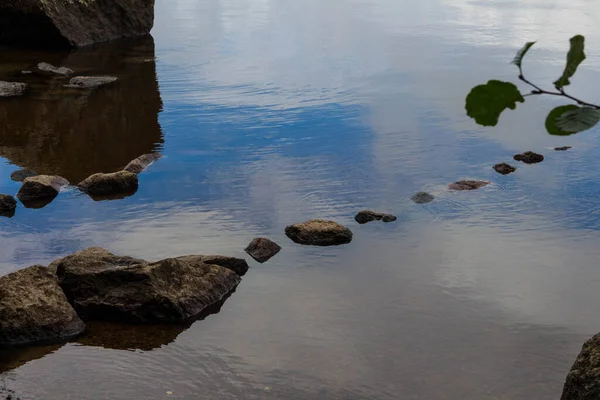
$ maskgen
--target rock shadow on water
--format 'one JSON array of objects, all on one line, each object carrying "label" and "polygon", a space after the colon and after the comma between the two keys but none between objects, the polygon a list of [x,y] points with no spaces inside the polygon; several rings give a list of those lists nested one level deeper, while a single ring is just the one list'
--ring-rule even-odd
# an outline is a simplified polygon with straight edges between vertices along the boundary
[{"label": "rock shadow on water", "polygon": [[[156,74],[154,39],[149,35],[141,38],[127,39],[88,47],[69,52],[37,52],[10,49],[3,52],[3,62],[0,68],[0,80],[23,81],[29,86],[26,96],[0,100],[0,123],[3,127],[3,133],[0,137],[0,155],[16,165],[34,170],[42,174],[62,176],[72,182],[78,182],[97,172],[118,171],[141,154],[153,153],[162,147],[163,137],[157,115],[163,109]],[[21,71],[42,61],[72,69],[78,76],[118,76],[118,81],[94,90],[85,90],[65,88],[71,78],[67,76],[45,76],[37,74],[23,75]]]}]

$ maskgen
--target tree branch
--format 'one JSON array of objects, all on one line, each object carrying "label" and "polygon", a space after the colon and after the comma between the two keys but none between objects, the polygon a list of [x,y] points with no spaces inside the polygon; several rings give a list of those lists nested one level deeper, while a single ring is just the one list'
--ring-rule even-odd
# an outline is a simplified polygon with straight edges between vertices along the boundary
[{"label": "tree branch", "polygon": [[589,103],[574,97],[566,93],[565,93],[564,89],[560,88],[556,92],[544,90],[524,77],[521,67],[519,70],[520,74],[519,75],[519,79],[529,85],[535,89],[529,94],[524,96],[533,95],[537,95],[544,94],[565,97],[570,99],[583,106],[591,107],[596,109],[600,109],[600,106],[595,104]]}]

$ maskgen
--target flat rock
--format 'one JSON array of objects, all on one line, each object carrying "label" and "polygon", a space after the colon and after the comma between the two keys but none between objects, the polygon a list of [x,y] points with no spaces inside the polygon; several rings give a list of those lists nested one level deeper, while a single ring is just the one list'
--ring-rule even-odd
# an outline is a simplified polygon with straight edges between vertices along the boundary
[{"label": "flat rock", "polygon": [[145,154],[135,159],[128,163],[124,170],[124,171],[128,171],[133,173],[138,174],[142,172],[147,168],[154,162],[163,156],[159,153],[148,153],[150,154]]},{"label": "flat rock", "polygon": [[33,343],[65,340],[80,334],[86,327],[77,315],[59,286],[56,277],[48,268],[40,266],[32,266],[0,278],[0,345],[20,345]]},{"label": "flat rock", "polygon": [[36,175],[38,176],[29,177],[23,180],[22,186],[17,194],[17,198],[24,203],[31,202],[35,202],[36,200],[51,201],[57,196],[61,189],[69,184],[67,180],[59,176],[41,175]]},{"label": "flat rock", "polygon": [[99,173],[92,175],[81,182],[77,186],[82,190],[92,195],[100,196],[104,196],[127,192],[136,191],[138,187],[138,178],[136,174],[128,171],[119,171],[112,173]]},{"label": "flat rock", "polygon": [[513,157],[516,161],[520,161],[525,163],[528,164],[538,163],[543,161],[544,160],[544,156],[540,154],[530,151],[528,151],[521,154],[517,154]]},{"label": "flat rock", "polygon": [[494,165],[493,169],[497,172],[503,175],[506,175],[516,171],[516,168],[506,163],[502,163]]},{"label": "flat rock", "polygon": [[28,87],[26,83],[14,82],[0,81],[0,97],[11,97],[23,95],[27,90]]},{"label": "flat rock", "polygon": [[426,192],[419,192],[414,195],[411,198],[412,201],[418,204],[423,204],[431,202],[436,198],[431,194]]},{"label": "flat rock", "polygon": [[449,189],[454,190],[458,190],[462,191],[467,190],[473,190],[481,188],[486,186],[491,182],[487,181],[467,180],[462,180],[453,183],[449,185]]},{"label": "flat rock", "polygon": [[561,400],[595,400],[600,399],[600,334],[597,334],[589,340],[585,342],[571,369],[566,378],[562,393]]},{"label": "flat rock", "polygon": [[278,244],[274,242],[267,238],[254,238],[250,243],[245,249],[245,252],[251,256],[255,260],[260,263],[263,263],[267,261],[278,253],[280,252],[281,248]]},{"label": "flat rock", "polygon": [[121,257],[99,248],[90,248],[56,261],[49,266],[56,269],[60,284],[70,302],[81,316],[94,319],[133,322],[180,322],[195,317],[208,307],[218,302],[231,292],[242,280],[237,274],[228,268],[204,262],[204,256],[189,256],[167,259],[152,263],[128,257]]},{"label": "flat rock", "polygon": [[73,75],[74,71],[66,67],[57,67],[51,64],[44,62],[42,62],[37,64],[35,68],[33,68],[31,72],[36,72],[43,75],[53,75],[68,76]]},{"label": "flat rock", "polygon": [[351,242],[353,235],[352,231],[346,227],[333,221],[323,220],[311,220],[303,223],[291,225],[285,228],[285,233],[290,239],[296,243],[306,245],[325,246],[329,246],[345,244]]},{"label": "flat rock", "polygon": [[53,0],[19,0],[17,1],[3,1],[1,7],[2,18],[0,20],[0,44],[6,44],[16,46],[32,46],[44,48],[57,47],[79,47],[129,36],[143,35],[149,33],[153,25],[154,17],[154,0],[79,0],[75,1]]},{"label": "flat rock", "polygon": [[118,77],[104,76],[78,76],[70,79],[69,84],[65,85],[65,87],[77,88],[84,89],[96,88],[104,85],[112,83],[118,80]]},{"label": "flat rock", "polygon": [[572,146],[563,146],[561,147],[555,147],[554,150],[557,151],[566,151],[572,148]]},{"label": "flat rock", "polygon": [[17,182],[21,182],[26,178],[35,176],[39,175],[37,172],[27,168],[22,169],[18,170],[12,172],[10,176],[12,180]]},{"label": "flat rock", "polygon": [[386,223],[396,221],[397,217],[393,215],[374,211],[370,210],[363,210],[358,212],[354,219],[360,224],[365,224],[372,221],[382,221]]}]

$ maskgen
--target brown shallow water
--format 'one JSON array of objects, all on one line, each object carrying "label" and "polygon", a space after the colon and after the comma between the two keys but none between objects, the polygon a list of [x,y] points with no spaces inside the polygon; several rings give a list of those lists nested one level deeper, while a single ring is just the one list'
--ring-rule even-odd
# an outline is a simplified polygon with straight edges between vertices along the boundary
[{"label": "brown shallow water", "polygon": [[[573,82],[572,91],[589,100],[597,99],[600,45],[595,5],[560,0],[511,2],[436,0],[427,2],[381,0],[283,1],[253,0],[158,0],[154,36],[62,54],[2,49],[1,78],[26,79],[33,87],[27,97],[0,102],[0,193],[16,193],[20,185],[9,178],[11,172],[22,167],[63,176],[75,183],[93,173],[116,171],[140,154],[158,150],[165,156],[140,175],[140,188],[132,197],[100,202],[69,189],[41,209],[18,208],[13,218],[0,218],[0,272],[6,273],[34,264],[46,264],[59,257],[93,245],[148,260],[186,254],[223,254],[244,257],[243,248],[256,236],[269,236],[284,248],[266,264],[253,263],[236,292],[202,319],[186,325],[138,327],[93,323],[88,334],[67,344],[0,353],[1,387],[22,399],[351,399],[504,400],[559,399],[565,376],[584,340],[598,332],[600,197],[597,129],[568,139],[547,136],[542,122],[555,100],[538,98],[503,116],[497,128],[481,129],[464,115],[464,96],[472,86],[492,78],[515,79],[515,69],[507,64],[524,41],[540,40],[530,54],[527,72],[542,84],[560,75],[569,36],[586,34],[589,56]],[[284,237],[284,226],[311,218],[332,218],[354,230],[353,242],[333,248],[301,247]],[[64,89],[60,78],[20,77],[20,71],[41,60],[75,69],[78,73],[115,75],[120,81],[92,93]],[[543,153],[547,160],[535,166],[518,165],[517,173],[502,177],[490,167],[528,149]],[[397,214],[395,223],[356,225],[352,216],[364,207]],[[446,184],[461,179],[490,180],[491,185],[470,193],[449,193]],[[435,194],[435,202],[416,205],[409,198],[421,189]],[[574,149],[555,153],[549,148],[566,145]]]}]

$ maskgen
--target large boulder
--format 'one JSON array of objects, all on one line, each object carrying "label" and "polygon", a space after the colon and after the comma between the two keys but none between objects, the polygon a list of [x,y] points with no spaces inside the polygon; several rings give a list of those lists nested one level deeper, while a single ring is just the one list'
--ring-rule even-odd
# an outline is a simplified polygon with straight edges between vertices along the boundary
[{"label": "large boulder", "polygon": [[593,337],[584,343],[581,351],[567,376],[562,395],[560,400],[595,400],[600,399],[600,333]]},{"label": "large boulder", "polygon": [[303,223],[291,225],[285,228],[285,234],[293,241],[298,244],[320,246],[329,246],[345,244],[351,242],[353,235],[351,230],[333,221],[323,220],[311,220]]},{"label": "large boulder", "polygon": [[48,268],[40,266],[32,266],[0,278],[0,345],[19,345],[40,342],[56,341],[70,338],[79,334],[85,329],[84,324],[77,315],[59,286],[55,275]]},{"label": "large boulder", "polygon": [[39,175],[37,176],[25,178],[21,187],[17,194],[17,198],[27,207],[30,206],[37,209],[38,204],[46,205],[57,196],[61,189],[69,184],[67,180],[59,176]]},{"label": "large boulder", "polygon": [[141,35],[149,33],[153,25],[154,19],[154,0],[19,0],[15,1],[3,1],[0,6],[0,44],[46,47],[79,47],[123,37]]},{"label": "large boulder", "polygon": [[126,171],[119,171],[112,173],[97,173],[87,178],[78,184],[78,187],[91,195],[100,196],[104,196],[122,193],[128,193],[137,191],[138,185],[138,176],[134,173]]},{"label": "large boulder", "polygon": [[220,301],[238,285],[241,279],[236,273],[229,269],[217,265],[204,263],[203,256],[190,256],[167,259],[152,263],[127,257],[116,256],[103,249],[90,248],[55,262],[50,267],[56,269],[60,284],[70,302],[81,316],[94,319],[119,320],[130,322],[181,322],[196,316],[208,307]]}]

